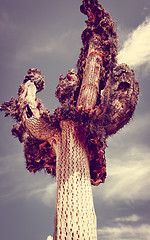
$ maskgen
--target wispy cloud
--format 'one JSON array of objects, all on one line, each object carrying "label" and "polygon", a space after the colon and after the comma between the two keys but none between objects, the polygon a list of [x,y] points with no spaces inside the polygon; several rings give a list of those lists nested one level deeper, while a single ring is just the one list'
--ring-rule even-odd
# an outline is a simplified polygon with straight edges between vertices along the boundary
[{"label": "wispy cloud", "polygon": [[7,36],[7,37],[12,38],[16,32],[17,29],[18,31],[18,27],[15,23],[14,24],[11,20],[7,11],[3,9],[1,9],[0,12],[0,34],[1,38],[3,38]]},{"label": "wispy cloud", "polygon": [[150,155],[149,149],[140,149],[137,147],[132,148],[132,147],[129,149],[125,149],[127,150],[121,153],[120,152],[120,157],[116,156],[118,157],[113,156],[110,160],[110,161],[107,167],[108,177],[108,183],[105,187],[103,191],[103,197],[109,201],[116,201],[121,200],[125,201],[132,200],[132,201],[140,199],[142,200],[146,200],[150,199],[150,192],[149,194],[150,182],[149,177],[150,167],[149,163]]},{"label": "wispy cloud", "polygon": [[114,219],[114,222],[136,222],[140,220],[141,220],[142,217],[139,216],[135,214],[133,214],[133,215],[125,217],[118,217]]},{"label": "wispy cloud", "polygon": [[129,134],[137,133],[137,132],[141,130],[143,131],[145,129],[149,130],[150,128],[150,112],[147,111],[146,113],[140,115],[136,115],[135,120],[133,116],[133,121],[131,120],[129,124],[124,128],[120,131],[124,131],[124,133]]},{"label": "wispy cloud", "polygon": [[28,198],[32,198],[31,197],[39,199],[45,205],[49,206],[50,203],[53,199],[53,201],[55,200],[56,192],[56,182],[50,184],[46,184],[48,185],[41,187],[43,188],[32,189],[32,192],[30,189],[30,192],[28,194]]},{"label": "wispy cloud", "polygon": [[[150,167],[149,161],[150,157],[150,150],[149,146],[141,141],[146,141],[140,139],[143,131],[145,135],[149,132],[149,123],[150,115],[146,114],[141,116],[137,116],[136,121],[130,124],[119,134],[110,139],[108,143],[109,148],[106,150],[107,168],[107,176],[105,184],[93,189],[95,197],[98,199],[100,198],[104,201],[110,202],[116,205],[118,201],[126,202],[140,200],[150,200],[150,191],[149,193],[150,185],[150,181],[149,177]],[[141,131],[139,130],[141,127]]]},{"label": "wispy cloud", "polygon": [[67,51],[67,47],[66,44],[67,38],[69,38],[71,34],[69,33],[71,32],[68,32],[64,33],[60,36],[58,36],[54,38],[50,37],[49,41],[46,41],[48,42],[42,44],[38,44],[35,46],[33,46],[33,52],[39,54],[43,53],[41,54],[58,53],[56,54],[60,53],[61,54],[66,52]]},{"label": "wispy cloud", "polygon": [[56,189],[56,182],[53,181],[48,174],[41,173],[33,174],[28,172],[25,168],[25,163],[24,165],[25,160],[23,156],[20,154],[16,154],[9,156],[9,155],[0,158],[0,167],[1,165],[0,172],[0,193],[1,191],[0,198],[0,204],[6,203],[8,201],[13,201],[17,199],[32,199],[37,200],[41,202],[45,205],[49,205],[51,201],[55,201]]},{"label": "wispy cloud", "polygon": [[128,35],[128,38],[124,43],[121,50],[118,55],[118,62],[121,63],[126,63],[134,67],[137,67],[146,63],[150,63],[150,43],[149,45],[150,39],[150,18],[146,18],[146,20],[140,25],[134,31]]},{"label": "wispy cloud", "polygon": [[32,38],[25,40],[27,41],[22,48],[17,50],[16,56],[16,60],[19,64],[20,61],[23,62],[35,57],[45,56],[49,55],[49,59],[52,60],[54,56],[56,56],[65,59],[68,57],[70,57],[74,55],[72,54],[76,54],[79,49],[81,44],[80,37],[77,40],[77,35],[81,36],[80,35],[78,29],[74,29],[73,31],[69,31],[65,32],[60,35],[55,35],[51,36],[50,34],[46,36],[42,39],[37,37],[38,36],[32,36]]},{"label": "wispy cloud", "polygon": [[[117,157],[119,153],[119,158],[122,159],[124,155],[130,152],[131,148],[138,148],[138,151],[142,151],[142,153],[146,147],[146,152],[150,152],[149,149],[149,143],[148,139],[149,139],[150,119],[150,113],[146,112],[145,114],[135,114],[135,117],[122,129],[116,134],[112,136],[111,137],[107,142],[109,147],[111,147],[106,150],[106,154],[109,153],[110,157]],[[130,158],[129,156],[129,160],[130,162]]]},{"label": "wispy cloud", "polygon": [[111,227],[105,227],[101,229],[98,229],[98,235],[100,239],[107,240],[127,240],[149,240],[150,232],[150,225],[146,224],[142,224],[137,226],[126,225],[122,224],[118,224],[118,225]]},{"label": "wispy cloud", "polygon": [[148,190],[150,186],[150,182],[148,177],[150,170],[149,160],[150,158],[150,150],[148,145],[141,138],[142,134],[148,134],[149,130],[149,121],[150,117],[149,113],[144,115],[140,115],[136,116],[136,120],[123,129],[121,133],[115,136],[115,141],[111,141],[111,148],[107,163],[108,181],[109,181],[107,186],[105,198],[110,199],[117,200],[121,199],[125,201],[127,200],[150,199],[150,195]]}]

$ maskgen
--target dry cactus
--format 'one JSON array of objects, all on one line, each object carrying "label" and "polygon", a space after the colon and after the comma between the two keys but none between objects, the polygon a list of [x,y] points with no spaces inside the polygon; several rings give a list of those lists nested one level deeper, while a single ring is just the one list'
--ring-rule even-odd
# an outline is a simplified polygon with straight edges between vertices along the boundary
[{"label": "dry cactus", "polygon": [[83,47],[79,56],[77,73],[74,69],[68,71],[67,75],[64,77],[60,75],[59,83],[55,94],[61,104],[51,115],[43,106],[40,100],[36,97],[36,93],[44,89],[44,77],[40,71],[36,69],[29,69],[28,73],[18,91],[18,101],[12,97],[10,101],[6,102],[1,105],[1,111],[5,111],[5,116],[9,115],[18,122],[13,127],[12,134],[19,138],[19,141],[24,143],[24,149],[26,161],[26,166],[29,171],[34,173],[43,169],[50,174],[57,177],[57,188],[54,239],[97,239],[96,226],[96,218],[94,209],[91,185],[98,185],[104,182],[106,177],[106,163],[105,156],[106,140],[110,135],[114,134],[126,124],[128,123],[134,112],[138,100],[139,90],[139,85],[135,78],[134,73],[126,64],[117,65],[117,37],[115,25],[110,16],[98,2],[97,0],[84,0],[80,8],[81,12],[88,16],[87,27],[82,34]]}]

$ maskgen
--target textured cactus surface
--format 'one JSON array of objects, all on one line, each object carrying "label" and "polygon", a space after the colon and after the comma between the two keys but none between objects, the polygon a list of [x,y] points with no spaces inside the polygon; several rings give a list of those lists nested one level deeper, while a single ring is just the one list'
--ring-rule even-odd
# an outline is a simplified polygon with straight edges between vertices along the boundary
[{"label": "textured cactus surface", "polygon": [[55,220],[54,239],[64,239],[68,240],[87,239],[92,240],[97,239],[96,226],[96,217],[94,209],[91,184],[96,186],[105,181],[106,175],[106,162],[105,157],[106,139],[127,124],[133,115],[138,100],[139,92],[139,85],[135,78],[134,73],[126,64],[117,65],[117,37],[115,25],[110,16],[98,2],[97,0],[83,0],[80,11],[88,16],[87,26],[82,35],[83,49],[82,47],[78,62],[78,71],[71,69],[64,78],[61,74],[55,94],[61,104],[51,115],[43,106],[40,100],[36,97],[36,93],[44,89],[44,77],[40,70],[34,68],[30,69],[18,91],[18,98],[17,100],[12,97],[10,101],[2,104],[0,110],[5,112],[5,116],[9,115],[18,122],[12,127],[12,134],[18,138],[20,142],[24,143],[24,149],[26,161],[26,166],[29,171],[34,173],[43,169],[57,178],[57,190]]}]

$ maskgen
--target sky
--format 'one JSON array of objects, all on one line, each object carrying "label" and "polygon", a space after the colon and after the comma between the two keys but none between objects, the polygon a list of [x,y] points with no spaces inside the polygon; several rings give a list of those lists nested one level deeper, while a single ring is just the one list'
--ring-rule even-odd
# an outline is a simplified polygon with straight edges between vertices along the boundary
[{"label": "sky", "polygon": [[[136,77],[140,85],[140,97],[133,117],[129,124],[117,133],[107,140],[106,158],[107,162],[107,177],[105,183],[93,188],[93,194],[96,214],[97,216],[98,240],[150,240],[150,143],[150,78],[150,0],[98,0],[108,12],[109,11],[117,27],[119,42],[118,64],[125,62],[134,69]],[[0,81],[0,103],[10,100],[11,96],[17,97],[17,91],[29,68],[39,68],[45,76],[46,89],[38,95],[45,107],[52,112],[60,104],[54,95],[60,74],[66,74],[69,69],[75,68],[82,47],[81,34],[85,27],[86,16],[80,13],[79,8],[82,0],[24,0],[1,0],[0,17],[0,70],[1,74]],[[43,172],[32,174],[26,170],[23,146],[11,134],[11,129],[14,122],[9,118],[4,118],[4,114],[0,112],[0,239],[5,240],[48,240],[53,234],[53,223],[55,206],[56,180]]]}]

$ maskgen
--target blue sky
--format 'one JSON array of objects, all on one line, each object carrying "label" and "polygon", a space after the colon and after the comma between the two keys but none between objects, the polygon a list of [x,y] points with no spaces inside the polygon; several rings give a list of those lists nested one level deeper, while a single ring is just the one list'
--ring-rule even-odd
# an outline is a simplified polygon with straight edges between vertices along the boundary
[{"label": "blue sky", "polygon": [[[93,188],[93,194],[98,223],[98,240],[148,240],[150,235],[150,146],[150,93],[150,78],[150,0],[101,0],[100,2],[106,10],[110,12],[117,26],[119,41],[119,48],[118,63],[126,62],[135,71],[136,77],[140,84],[140,98],[134,115],[130,123],[107,141],[108,147],[106,151],[107,167],[107,178],[105,183]],[[52,112],[59,104],[54,94],[60,74],[66,74],[69,69],[75,68],[82,44],[80,37],[85,25],[86,16],[80,13],[79,8],[81,1],[77,0],[34,0],[30,1],[14,0],[1,1],[0,16],[0,70],[1,74],[0,103],[9,100],[11,96],[17,97],[18,87],[22,82],[29,68],[35,67],[41,70],[45,76],[46,89],[38,95],[47,108]],[[23,146],[11,134],[11,129],[14,122],[10,119],[5,119],[1,112],[0,122],[0,232],[2,240],[27,240],[46,240],[48,236],[53,234],[53,222],[55,206],[56,182],[52,177],[43,173],[31,174],[25,168],[25,161],[23,153]]]}]

